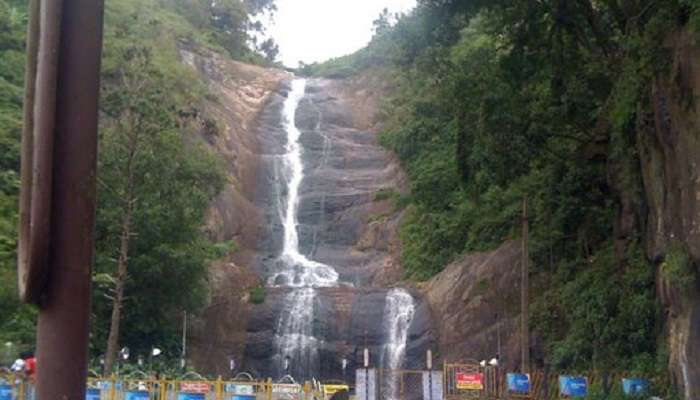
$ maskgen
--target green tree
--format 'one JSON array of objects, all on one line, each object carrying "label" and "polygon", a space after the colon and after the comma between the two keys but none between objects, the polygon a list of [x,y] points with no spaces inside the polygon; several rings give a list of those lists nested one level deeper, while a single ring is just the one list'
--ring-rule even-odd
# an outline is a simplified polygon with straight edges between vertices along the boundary
[{"label": "green tree", "polygon": [[18,301],[17,290],[16,261],[19,177],[19,148],[21,131],[24,61],[24,44],[26,16],[26,7],[25,2],[13,0],[0,0],[0,342],[13,342],[12,348],[18,350],[31,347],[34,341],[34,323],[35,311],[29,306],[23,305]]},{"label": "green tree", "polygon": [[[627,369],[646,362],[664,356],[656,344],[661,331],[647,328],[660,325],[654,297],[654,268],[640,251],[644,230],[641,226],[620,226],[625,213],[635,213],[638,220],[644,219],[636,125],[649,104],[643,100],[655,78],[668,72],[667,38],[675,30],[692,29],[699,17],[696,2],[680,0],[605,1],[419,0],[416,10],[375,34],[369,46],[351,55],[305,67],[306,73],[340,77],[365,72],[369,68],[384,68],[394,90],[381,111],[386,120],[379,140],[399,157],[410,178],[411,191],[407,211],[401,225],[402,262],[409,278],[428,279],[464,252],[491,249],[519,235],[519,212],[523,196],[531,198],[531,245],[535,329],[545,340],[545,359],[563,368],[613,368],[612,358]],[[664,270],[675,272],[688,270],[686,260],[671,250]],[[678,273],[681,282],[693,281],[693,275]]]},{"label": "green tree", "polygon": [[[112,24],[108,25],[103,71],[98,191],[96,287],[96,337],[107,335],[105,370],[111,372],[120,343],[126,343],[138,350],[155,344],[172,349],[173,316],[184,310],[192,310],[200,303],[207,262],[222,253],[204,235],[200,228],[209,203],[223,186],[222,167],[218,159],[207,151],[194,135],[200,127],[201,103],[206,90],[192,72],[177,63],[171,47],[156,45],[168,36],[162,25],[151,23],[157,10],[143,7],[137,13],[110,13]],[[174,45],[175,37],[166,42]]]}]

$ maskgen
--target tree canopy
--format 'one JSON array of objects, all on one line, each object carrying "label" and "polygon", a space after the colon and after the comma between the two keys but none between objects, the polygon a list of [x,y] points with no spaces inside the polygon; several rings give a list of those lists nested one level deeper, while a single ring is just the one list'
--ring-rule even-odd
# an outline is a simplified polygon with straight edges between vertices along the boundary
[{"label": "tree canopy", "polygon": [[398,205],[408,207],[400,229],[403,265],[409,278],[428,279],[465,252],[496,248],[502,241],[519,237],[521,203],[527,195],[531,205],[531,255],[533,259],[533,319],[542,347],[536,350],[539,364],[545,362],[567,369],[607,369],[666,370],[665,351],[659,340],[661,320],[654,291],[655,267],[641,251],[642,226],[623,234],[619,219],[626,210],[641,213],[641,183],[635,128],[654,77],[667,73],[669,59],[666,36],[678,29],[697,29],[698,5],[691,1],[491,0],[487,1],[421,0],[415,10],[388,27],[385,14],[377,20],[375,34],[369,45],[356,53],[324,63],[303,66],[301,73],[341,78],[379,67],[390,71],[392,94],[384,106],[385,126],[380,136],[382,143],[398,155],[410,178],[411,194]]},{"label": "tree canopy", "polygon": [[[213,259],[221,257],[232,249],[231,243],[213,243],[203,232],[204,215],[211,201],[224,185],[223,163],[198,139],[206,117],[204,100],[212,97],[206,86],[194,72],[180,62],[179,48],[185,43],[225,53],[237,59],[268,64],[275,61],[276,44],[265,42],[262,49],[254,47],[249,40],[254,31],[263,28],[252,21],[253,14],[274,11],[274,2],[270,0],[229,0],[213,3],[183,0],[107,0],[106,5],[100,116],[100,129],[98,167],[98,206],[96,228],[96,260],[94,276],[92,351],[95,357],[104,353],[110,322],[123,217],[128,202],[133,210],[128,257],[130,266],[126,280],[120,344],[143,354],[155,344],[173,356],[179,355],[178,332],[183,310],[194,311],[202,304],[207,265]],[[0,342],[13,341],[12,352],[33,349],[36,310],[18,303],[16,283],[16,232],[19,179],[19,149],[21,129],[26,19],[26,1],[0,0]],[[134,150],[131,177],[127,172],[130,147]],[[133,194],[127,202],[127,185],[132,185]]]}]

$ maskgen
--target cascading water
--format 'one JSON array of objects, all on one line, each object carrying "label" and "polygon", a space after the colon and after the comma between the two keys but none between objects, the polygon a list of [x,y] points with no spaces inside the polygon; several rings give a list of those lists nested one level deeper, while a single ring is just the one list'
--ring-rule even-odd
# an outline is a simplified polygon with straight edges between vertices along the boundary
[{"label": "cascading water", "polygon": [[[277,331],[276,350],[280,362],[278,372],[280,376],[288,374],[300,378],[309,376],[319,369],[318,356],[318,350],[320,342],[314,335],[314,312],[315,290],[311,287],[295,289],[286,296],[285,301],[288,307],[279,319]],[[290,364],[285,368],[285,362]]]},{"label": "cascading water", "polygon": [[[295,123],[295,115],[299,104],[305,93],[306,80],[296,79],[292,83],[290,92],[283,106],[282,113],[286,139],[285,153],[279,158],[275,170],[283,187],[279,187],[278,213],[283,227],[283,246],[267,282],[271,287],[287,287],[291,289],[284,299],[284,306],[277,324],[274,342],[275,357],[278,377],[289,374],[300,380],[319,376],[320,369],[319,352],[324,340],[314,333],[314,311],[317,300],[317,288],[339,286],[339,275],[332,266],[309,259],[307,255],[300,253],[298,227],[299,190],[304,177],[304,170],[300,140],[301,133]],[[411,295],[403,289],[392,289],[387,293],[384,314],[385,343],[381,357],[383,367],[389,369],[400,369],[404,357],[409,327],[415,311],[414,301]],[[314,131],[323,138],[323,156],[320,164],[324,166],[329,155],[330,138],[321,131],[321,116],[319,110],[319,119]],[[387,382],[387,398],[396,399],[396,381],[392,379]],[[311,247],[312,254],[317,240],[314,232],[314,242]]]},{"label": "cascading water", "polygon": [[277,270],[271,276],[268,282],[269,286],[285,286],[293,288],[285,298],[285,307],[279,320],[274,342],[280,375],[289,373],[298,378],[312,377],[318,370],[318,355],[319,341],[314,334],[314,305],[317,287],[330,287],[338,285],[338,274],[332,267],[309,259],[299,251],[298,223],[297,216],[299,201],[299,188],[303,179],[302,149],[299,140],[301,133],[295,124],[295,116],[298,105],[305,92],[305,80],[297,79],[292,82],[291,90],[283,106],[283,115],[287,136],[286,151],[282,160],[282,170],[286,185],[286,201],[281,204],[280,211],[284,234],[283,248],[277,264]]},{"label": "cascading water", "polygon": [[297,229],[297,214],[299,202],[299,188],[303,178],[302,150],[299,141],[301,133],[295,124],[295,116],[298,105],[305,92],[305,80],[297,79],[292,82],[292,87],[283,107],[283,114],[287,136],[286,152],[283,159],[283,168],[286,181],[286,201],[280,211],[284,234],[283,249],[279,259],[279,270],[270,277],[269,284],[275,286],[308,287],[330,287],[338,284],[338,274],[331,266],[311,260],[299,252],[299,239]]},{"label": "cascading water", "polygon": [[383,392],[384,398],[391,400],[398,398],[397,388],[397,375],[391,372],[400,369],[405,354],[409,328],[415,312],[415,305],[413,297],[404,289],[396,288],[391,290],[387,293],[384,314],[386,341],[382,357],[382,364],[384,369],[388,370],[385,375],[386,379]]}]

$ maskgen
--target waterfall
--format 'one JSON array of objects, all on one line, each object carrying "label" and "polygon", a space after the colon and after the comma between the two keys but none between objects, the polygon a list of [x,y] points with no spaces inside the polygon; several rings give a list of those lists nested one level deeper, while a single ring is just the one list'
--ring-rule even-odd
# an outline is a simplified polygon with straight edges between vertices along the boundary
[{"label": "waterfall", "polygon": [[404,289],[396,288],[388,292],[386,298],[384,313],[386,340],[382,357],[382,367],[387,370],[385,374],[386,378],[384,388],[384,398],[389,400],[398,399],[397,385],[400,374],[393,373],[393,371],[400,369],[405,354],[409,328],[415,312],[415,305],[413,297]]},{"label": "waterfall", "polygon": [[[295,124],[295,116],[297,108],[305,92],[305,79],[295,79],[292,83],[291,90],[284,103],[282,112],[287,140],[281,168],[286,187],[286,198],[280,210],[280,218],[282,222],[284,235],[283,247],[277,265],[277,270],[269,277],[268,286],[284,286],[293,288],[286,296],[284,300],[285,307],[282,311],[279,319],[274,343],[280,376],[289,373],[298,378],[312,377],[318,371],[319,363],[318,351],[320,342],[314,335],[314,308],[316,296],[315,288],[336,286],[338,282],[338,274],[331,266],[311,260],[299,252],[298,218],[299,188],[304,177],[303,173],[302,150],[299,140],[301,133]],[[285,370],[286,362],[289,368]]]},{"label": "waterfall", "polygon": [[[271,271],[267,282],[269,286],[291,288],[283,300],[283,308],[277,323],[274,342],[274,351],[278,377],[289,373],[299,381],[318,376],[320,366],[319,353],[324,343],[315,330],[315,310],[318,299],[317,292],[318,288],[339,286],[339,276],[333,267],[310,259],[308,255],[301,254],[299,245],[298,214],[300,199],[300,187],[304,178],[303,151],[300,141],[301,133],[294,121],[297,109],[305,93],[305,79],[295,79],[282,109],[283,125],[286,136],[285,153],[278,157],[275,171],[279,184],[278,214],[283,228],[283,243],[281,251]],[[409,327],[415,311],[414,298],[404,289],[392,289],[387,292],[384,313],[385,344],[382,349],[381,362],[384,369],[395,370],[401,367],[405,353]],[[321,116],[319,110],[319,120],[314,129],[324,140],[321,165],[325,164],[329,156],[330,138],[321,131]],[[386,396],[389,400],[397,398],[396,380],[388,376]],[[314,237],[312,255],[316,245]]]},{"label": "waterfall", "polygon": [[286,181],[286,201],[284,205],[284,209],[280,211],[284,234],[283,248],[280,257],[280,269],[270,277],[269,284],[296,287],[327,287],[336,286],[338,282],[338,274],[331,266],[311,260],[299,252],[298,221],[297,216],[299,201],[299,188],[303,179],[302,149],[299,140],[301,133],[295,124],[295,116],[298,105],[305,92],[305,80],[297,79],[292,82],[292,88],[285,102],[282,110],[287,137],[286,150],[283,160],[283,168]]},{"label": "waterfall", "polygon": [[[288,307],[281,315],[277,328],[278,336],[275,344],[279,362],[278,376],[289,374],[297,378],[306,377],[313,371],[318,371],[318,353],[319,341],[314,335],[313,329],[315,292],[312,287],[295,289],[286,296],[285,301]],[[289,369],[285,371],[285,360],[288,356]]]}]

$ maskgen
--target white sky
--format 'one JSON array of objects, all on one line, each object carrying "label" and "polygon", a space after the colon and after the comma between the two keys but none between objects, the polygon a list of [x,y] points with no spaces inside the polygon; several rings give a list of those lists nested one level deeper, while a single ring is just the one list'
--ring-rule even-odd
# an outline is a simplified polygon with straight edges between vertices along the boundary
[{"label": "white sky", "polygon": [[406,12],[415,7],[416,0],[276,0],[277,11],[272,22],[266,24],[268,29],[267,35],[273,37],[280,47],[279,59],[288,67],[297,67],[299,60],[310,63],[348,54],[364,47],[372,37],[372,23],[386,6],[391,13],[398,12]]}]

